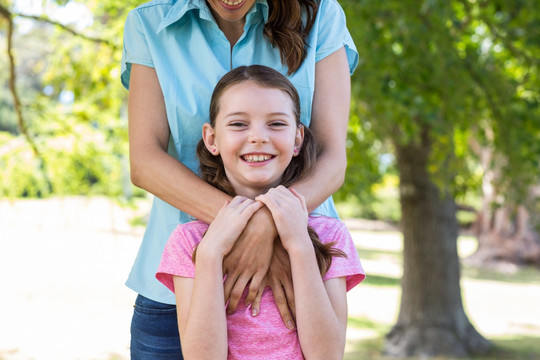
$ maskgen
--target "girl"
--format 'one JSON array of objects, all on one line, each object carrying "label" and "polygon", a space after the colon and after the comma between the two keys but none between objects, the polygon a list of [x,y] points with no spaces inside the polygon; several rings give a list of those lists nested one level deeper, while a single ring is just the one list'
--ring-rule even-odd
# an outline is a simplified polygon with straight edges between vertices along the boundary
[{"label": "girl", "polygon": [[[203,137],[198,147],[202,178],[235,198],[227,201],[210,226],[199,220],[177,226],[166,245],[156,277],[176,294],[178,321],[184,359],[331,359],[343,359],[347,315],[346,292],[364,279],[364,273],[353,243],[343,223],[333,218],[309,216],[304,198],[288,185],[306,176],[313,168],[317,152],[309,130],[301,125],[299,98],[294,86],[280,73],[267,67],[255,66],[235,68],[219,81],[211,98],[209,123],[203,125]],[[235,313],[227,314],[224,304],[223,261],[255,212],[265,205],[269,209],[276,225],[279,238],[290,259],[296,307],[296,329],[282,322],[270,288],[263,290],[259,314],[257,304],[246,303],[247,287]]]}]

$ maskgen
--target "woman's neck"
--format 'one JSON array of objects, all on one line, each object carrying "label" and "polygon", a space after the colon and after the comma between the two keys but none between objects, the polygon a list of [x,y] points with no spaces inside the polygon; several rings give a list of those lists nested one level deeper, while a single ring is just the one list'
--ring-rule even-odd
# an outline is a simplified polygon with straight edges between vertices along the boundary
[{"label": "woman's neck", "polygon": [[239,20],[235,21],[228,21],[220,17],[219,14],[215,13],[211,7],[210,9],[218,26],[228,40],[230,44],[231,48],[232,48],[243,34],[245,21],[245,17]]},{"label": "woman's neck", "polygon": [[218,24],[220,28],[226,37],[229,41],[231,48],[233,47],[242,35],[243,34],[244,22],[240,24],[236,23],[224,22],[223,24],[219,24],[218,20]]}]

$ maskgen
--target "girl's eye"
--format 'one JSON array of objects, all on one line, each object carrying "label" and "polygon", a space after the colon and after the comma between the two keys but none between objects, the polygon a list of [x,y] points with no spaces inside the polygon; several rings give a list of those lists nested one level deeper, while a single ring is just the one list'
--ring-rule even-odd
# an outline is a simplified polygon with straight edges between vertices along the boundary
[{"label": "girl's eye", "polygon": [[288,125],[286,122],[277,121],[275,122],[270,123],[270,126],[273,127],[284,127]]},{"label": "girl's eye", "polygon": [[246,125],[242,122],[232,122],[228,124],[230,125],[228,126],[235,127],[242,127]]}]

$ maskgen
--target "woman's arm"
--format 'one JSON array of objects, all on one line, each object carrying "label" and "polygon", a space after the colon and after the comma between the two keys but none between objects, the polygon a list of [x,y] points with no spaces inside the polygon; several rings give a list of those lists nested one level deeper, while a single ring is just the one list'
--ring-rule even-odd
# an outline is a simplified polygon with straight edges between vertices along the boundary
[{"label": "woman's arm", "polygon": [[347,164],[346,153],[346,139],[349,116],[351,89],[350,91],[350,73],[345,48],[341,49],[317,62],[315,70],[315,84],[312,109],[312,117],[310,126],[321,149],[320,155],[317,159],[317,165],[312,173],[306,178],[292,186],[305,197],[309,213],[314,210],[336,191],[340,188],[343,183]]},{"label": "woman's arm", "polygon": [[[129,96],[129,134],[131,179],[133,184],[153,194],[164,201],[198,219],[208,223],[213,221],[222,204],[231,197],[206,183],[180,162],[168,154],[169,130],[164,100],[155,69],[132,63]],[[277,233],[271,216],[268,210],[262,209],[251,219],[231,253],[226,259],[224,265],[225,271],[228,275],[225,285],[225,298],[228,299],[232,292],[231,310],[234,310],[247,283],[251,281],[250,299],[254,298],[269,267],[273,243]],[[286,304],[279,309],[285,318],[290,318]]]},{"label": "woman's arm", "polygon": [[131,177],[133,184],[151,193],[175,207],[200,220],[210,223],[215,217],[224,202],[232,198],[218,190],[201,179],[184,165],[167,153],[169,138],[169,129],[163,96],[155,69],[133,63],[131,73],[128,108],[129,128],[129,142]]}]

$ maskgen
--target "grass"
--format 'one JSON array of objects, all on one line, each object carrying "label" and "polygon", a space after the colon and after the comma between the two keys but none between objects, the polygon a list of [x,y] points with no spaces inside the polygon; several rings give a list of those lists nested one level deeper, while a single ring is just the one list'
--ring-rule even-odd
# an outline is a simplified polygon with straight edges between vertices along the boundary
[{"label": "grass", "polygon": [[[493,270],[462,267],[462,294],[465,309],[471,321],[480,333],[493,342],[494,348],[489,354],[481,357],[470,357],[469,360],[527,360],[540,359],[540,271],[534,268],[512,269],[503,272]],[[351,231],[356,243],[367,274],[366,281],[353,290],[354,294],[349,293],[349,328],[345,360],[385,360],[396,359],[382,355],[381,350],[384,345],[384,339],[396,320],[399,309],[401,268],[401,237],[400,233],[384,232]],[[461,236],[458,241],[459,256],[464,257],[474,252],[476,241],[473,237]],[[453,358],[436,357],[440,360],[453,360]]]}]

